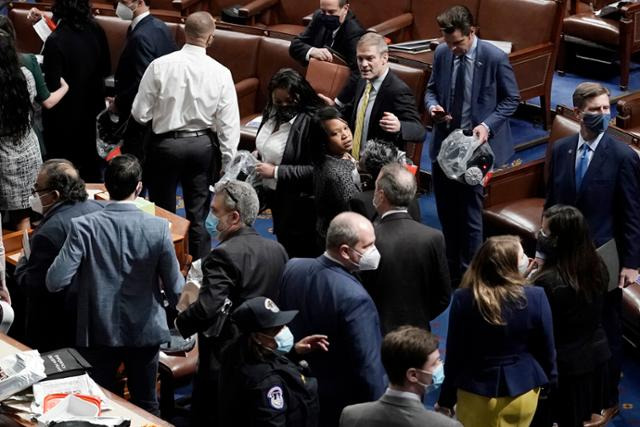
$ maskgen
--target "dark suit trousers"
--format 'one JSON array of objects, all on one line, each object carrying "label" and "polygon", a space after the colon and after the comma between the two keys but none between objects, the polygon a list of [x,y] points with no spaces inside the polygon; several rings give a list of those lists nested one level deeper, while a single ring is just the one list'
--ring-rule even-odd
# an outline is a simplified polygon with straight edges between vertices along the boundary
[{"label": "dark suit trousers", "polygon": [[156,378],[158,369],[159,351],[159,346],[149,347],[110,347],[78,348],[79,353],[93,366],[90,376],[100,385],[113,392],[118,392],[116,385],[116,375],[120,364],[124,363],[128,389],[130,393],[132,403],[153,414],[159,416],[159,408],[156,390]]},{"label": "dark suit trousers", "polygon": [[159,206],[171,212],[176,213],[176,194],[178,182],[182,186],[184,198],[186,217],[191,223],[189,230],[189,252],[196,259],[205,257],[210,251],[210,238],[204,226],[204,222],[208,212],[210,197],[209,186],[212,182],[211,178],[219,175],[221,160],[221,155],[218,147],[209,136],[205,135],[194,137],[182,138],[164,137],[155,134],[149,144],[145,166],[145,182],[149,191],[149,199]]},{"label": "dark suit trousers", "polygon": [[471,186],[447,178],[437,162],[433,162],[432,174],[437,210],[445,239],[447,259],[451,276],[452,285],[455,289],[459,284],[461,279],[476,251],[482,245],[483,231],[482,215],[483,199],[483,191],[481,185]]}]

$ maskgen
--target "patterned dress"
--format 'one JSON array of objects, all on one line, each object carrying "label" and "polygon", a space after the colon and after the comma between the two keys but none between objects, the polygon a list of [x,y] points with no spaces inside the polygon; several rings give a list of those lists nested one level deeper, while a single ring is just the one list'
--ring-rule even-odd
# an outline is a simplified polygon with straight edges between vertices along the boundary
[{"label": "patterned dress", "polygon": [[[10,137],[0,137],[0,210],[16,210],[30,208],[28,200],[31,193],[31,189],[35,183],[42,160],[38,139],[34,132],[32,128],[18,143]],[[20,67],[26,78],[31,103],[33,101],[36,93],[34,77],[25,67]]]}]

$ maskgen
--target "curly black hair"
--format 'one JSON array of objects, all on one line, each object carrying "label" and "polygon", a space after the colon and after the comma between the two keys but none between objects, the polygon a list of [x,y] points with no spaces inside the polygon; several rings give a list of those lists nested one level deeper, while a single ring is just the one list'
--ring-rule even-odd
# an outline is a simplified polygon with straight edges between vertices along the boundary
[{"label": "curly black hair", "polygon": [[328,145],[329,137],[325,128],[324,123],[330,120],[337,119],[345,121],[340,111],[334,107],[325,105],[325,106],[317,110],[313,117],[310,131],[311,149],[311,155],[312,161],[317,167],[324,163],[326,154],[328,153]]},{"label": "curly black hair", "polygon": [[69,201],[85,201],[88,197],[85,186],[85,182],[81,179],[77,170],[71,162],[65,159],[49,159],[43,163],[40,171],[46,175],[47,179],[46,187],[50,190],[58,191],[60,197],[60,201],[64,202]]},{"label": "curly black hair", "polygon": [[12,139],[14,144],[18,144],[21,139],[28,133],[31,127],[31,119],[32,105],[25,77],[21,69],[13,39],[7,32],[0,30],[0,89],[0,133],[0,137],[8,137]]},{"label": "curly black hair", "polygon": [[311,86],[307,80],[298,72],[290,68],[283,68],[276,72],[272,77],[268,85],[267,91],[268,95],[266,105],[263,111],[263,117],[267,118],[271,117],[275,111],[275,107],[273,103],[272,94],[277,89],[285,89],[290,95],[298,109],[299,112],[305,112],[312,115],[319,109],[326,105]]},{"label": "curly black hair", "polygon": [[76,30],[82,30],[94,22],[91,13],[91,8],[89,0],[55,0],[55,1],[51,9],[55,19],[59,20],[63,25],[67,25]]}]

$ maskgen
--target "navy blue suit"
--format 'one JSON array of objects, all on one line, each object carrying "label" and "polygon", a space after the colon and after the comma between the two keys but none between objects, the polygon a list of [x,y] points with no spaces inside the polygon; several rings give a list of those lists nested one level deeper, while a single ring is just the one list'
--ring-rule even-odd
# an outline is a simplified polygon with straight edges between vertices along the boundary
[{"label": "navy blue suit", "polygon": [[[605,133],[597,146],[582,182],[580,189],[576,192],[575,175],[575,166],[578,135],[563,138],[554,144],[550,163],[549,176],[545,208],[558,204],[572,205],[579,209],[586,219],[595,245],[600,246],[615,237],[619,253],[621,267],[637,269],[640,265],[640,160],[635,152],[625,144],[614,139]],[[621,316],[622,291],[618,288],[607,293],[604,306],[603,323],[612,354],[610,376],[612,382],[609,392],[609,407],[618,403],[618,392],[617,387],[620,375],[622,351]]]},{"label": "navy blue suit", "polygon": [[328,352],[316,352],[305,356],[318,380],[321,412],[319,426],[337,426],[341,410],[348,405],[375,400],[383,394],[385,387],[385,374],[380,358],[381,338],[379,318],[375,305],[358,280],[340,265],[323,255],[314,259],[295,258],[287,263],[281,284],[279,305],[282,310],[298,309],[299,313],[289,326],[297,340],[311,334],[326,334],[331,345]]},{"label": "navy blue suit", "polygon": [[475,303],[471,289],[459,289],[454,294],[450,310],[445,363],[445,378],[439,399],[439,405],[452,409],[456,401],[456,390],[460,389],[486,397],[514,397],[546,384],[555,382],[557,376],[556,359],[551,312],[547,298],[542,288],[527,286],[523,288],[527,303],[522,309],[502,307],[502,315],[506,324],[502,326],[492,325],[485,321]]},{"label": "navy blue suit", "polygon": [[[445,176],[436,161],[442,142],[454,129],[450,129],[446,123],[434,124],[433,137],[430,148],[430,156],[433,162],[433,181],[438,213],[442,225],[447,247],[447,255],[453,284],[456,286],[474,254],[481,244],[483,236],[482,217],[482,199],[483,193],[481,185],[471,186],[451,180]],[[508,118],[516,111],[519,101],[519,90],[507,55],[502,51],[488,42],[478,39],[474,66],[470,103],[470,117],[472,128],[484,122],[490,129],[489,142],[494,152],[496,165],[503,165],[513,153],[510,128]],[[451,92],[454,56],[446,44],[442,44],[435,50],[433,66],[425,97],[425,104],[427,111],[438,104],[450,112],[452,107]]]}]

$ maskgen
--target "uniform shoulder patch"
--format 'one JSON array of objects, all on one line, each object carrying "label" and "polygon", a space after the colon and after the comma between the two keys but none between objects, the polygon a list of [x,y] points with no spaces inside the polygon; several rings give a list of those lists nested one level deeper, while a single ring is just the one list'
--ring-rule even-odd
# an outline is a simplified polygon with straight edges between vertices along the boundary
[{"label": "uniform shoulder patch", "polygon": [[270,388],[267,394],[267,398],[271,406],[275,409],[284,409],[284,400],[282,388],[279,386],[275,386]]}]

